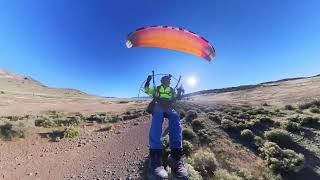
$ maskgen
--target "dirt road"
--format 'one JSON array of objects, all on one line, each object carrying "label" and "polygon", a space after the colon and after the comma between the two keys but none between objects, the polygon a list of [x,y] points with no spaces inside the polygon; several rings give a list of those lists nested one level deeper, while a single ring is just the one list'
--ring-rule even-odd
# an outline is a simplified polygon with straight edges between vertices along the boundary
[{"label": "dirt road", "polygon": [[0,147],[0,179],[69,179],[140,179],[139,174],[139,168],[144,162],[148,153],[148,149],[147,145],[150,122],[149,117],[142,117],[129,122],[123,122],[114,125],[113,129],[109,131],[99,131],[102,125],[84,126],[83,131],[81,136],[71,140],[59,142],[51,142],[46,138],[45,129],[34,134],[26,139],[23,139],[8,143],[2,141]]}]

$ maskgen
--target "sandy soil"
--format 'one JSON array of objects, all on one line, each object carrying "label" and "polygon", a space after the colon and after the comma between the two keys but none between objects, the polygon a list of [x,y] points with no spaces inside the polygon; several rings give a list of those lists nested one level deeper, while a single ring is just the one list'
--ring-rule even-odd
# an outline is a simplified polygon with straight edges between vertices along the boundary
[{"label": "sandy soil", "polygon": [[[26,139],[22,139],[11,142],[0,142],[0,179],[93,179],[125,179],[130,178],[135,179],[139,179],[139,169],[144,162],[148,153],[147,140],[147,136],[150,124],[149,117],[143,117],[129,122],[123,122],[115,125],[111,131],[104,131],[100,132],[101,125],[88,126],[84,126],[83,131],[81,136],[75,139],[58,143],[54,142],[50,142],[46,135],[48,129],[42,128],[38,129],[36,133]],[[134,125],[133,122],[138,122],[138,125]]]},{"label": "sandy soil", "polygon": [[246,104],[251,105],[260,105],[263,103],[267,103],[271,105],[279,106],[283,106],[287,104],[295,104],[301,102],[303,102],[317,98],[320,98],[320,90],[319,92],[320,84],[320,77],[313,77],[311,78],[303,79],[272,83],[266,84],[260,87],[251,89],[230,92],[222,93],[215,93],[199,95],[191,97],[194,102],[202,104],[211,105],[231,104],[234,105],[242,105]]}]

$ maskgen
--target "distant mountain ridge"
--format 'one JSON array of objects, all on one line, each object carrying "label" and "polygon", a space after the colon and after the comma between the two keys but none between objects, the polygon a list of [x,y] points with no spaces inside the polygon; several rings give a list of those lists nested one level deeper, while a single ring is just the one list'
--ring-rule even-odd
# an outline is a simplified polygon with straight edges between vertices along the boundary
[{"label": "distant mountain ridge", "polygon": [[270,84],[283,82],[296,80],[307,79],[316,77],[320,77],[320,74],[317,75],[309,77],[305,77],[287,78],[274,81],[269,81],[253,85],[244,85],[232,87],[223,88],[215,89],[204,90],[191,93],[184,95],[188,97],[190,96],[201,95],[213,93],[219,93],[232,92],[236,91],[253,89],[259,87],[265,86]]},{"label": "distant mountain ridge", "polygon": [[88,94],[79,90],[70,88],[59,88],[49,87],[31,77],[15,73],[5,70],[0,70],[0,90],[4,92],[10,92],[27,94],[42,93],[50,95],[61,94],[85,95],[89,95]]}]

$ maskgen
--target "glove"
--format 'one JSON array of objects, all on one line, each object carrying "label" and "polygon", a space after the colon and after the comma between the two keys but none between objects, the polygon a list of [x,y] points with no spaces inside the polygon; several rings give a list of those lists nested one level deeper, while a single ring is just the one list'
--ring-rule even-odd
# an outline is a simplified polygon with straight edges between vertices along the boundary
[{"label": "glove", "polygon": [[148,88],[150,84],[150,82],[152,78],[152,76],[150,74],[147,78],[146,82],[144,86],[146,88]]},{"label": "glove", "polygon": [[152,80],[152,76],[150,75],[148,76],[146,81],[149,82]]}]

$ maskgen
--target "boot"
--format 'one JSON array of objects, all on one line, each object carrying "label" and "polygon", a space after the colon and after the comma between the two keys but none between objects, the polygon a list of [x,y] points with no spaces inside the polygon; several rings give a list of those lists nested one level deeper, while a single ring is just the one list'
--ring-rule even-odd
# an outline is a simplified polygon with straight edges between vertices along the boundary
[{"label": "boot", "polygon": [[150,149],[149,169],[148,174],[148,179],[151,180],[159,180],[168,179],[168,174],[164,168],[162,164],[162,157],[163,153],[161,149]]},{"label": "boot", "polygon": [[188,174],[187,170],[184,165],[184,163],[182,157],[183,153],[182,148],[174,148],[171,150],[171,154],[168,159],[171,169],[172,175],[174,179],[188,180]]}]

